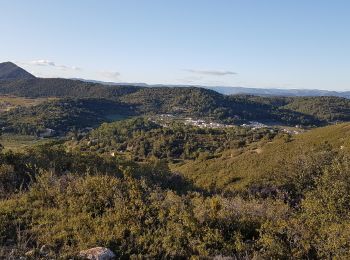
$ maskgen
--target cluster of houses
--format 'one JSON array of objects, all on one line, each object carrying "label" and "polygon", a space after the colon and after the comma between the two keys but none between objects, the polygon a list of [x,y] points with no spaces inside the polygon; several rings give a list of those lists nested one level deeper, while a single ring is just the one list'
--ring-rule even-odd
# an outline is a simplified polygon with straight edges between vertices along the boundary
[{"label": "cluster of houses", "polygon": [[252,130],[256,129],[269,127],[267,125],[256,121],[249,121],[249,123],[247,124],[243,124],[240,126],[244,127],[248,127],[254,129]]},{"label": "cluster of houses", "polygon": [[[155,117],[148,119],[164,127],[168,127],[171,122],[175,120],[181,121],[182,122],[186,125],[195,126],[201,128],[226,128],[233,127],[236,125],[223,124],[202,119],[196,119],[189,117],[185,118],[179,117],[175,115],[169,114],[162,114]],[[248,121],[250,122],[246,123],[240,125],[241,127],[250,128],[253,130],[263,128],[276,128],[257,121]],[[286,133],[291,134],[298,134],[304,131],[301,125],[296,125],[295,128],[300,128],[298,129],[286,128],[282,128],[281,130]]]},{"label": "cluster of houses", "polygon": [[200,119],[198,119],[186,118],[184,123],[186,124],[184,125],[189,125],[196,126],[200,128],[221,128],[234,127],[234,125],[230,125],[213,122],[208,122],[204,120]]},{"label": "cluster of houses", "polygon": [[201,128],[223,128],[234,127],[234,125],[223,124],[215,122],[212,122],[208,120],[198,119],[194,119],[190,117],[184,118],[180,117],[170,114],[163,114],[159,115],[155,118],[150,118],[148,119],[164,127],[165,127],[169,126],[169,123],[175,120],[183,122],[186,125],[195,126]]},{"label": "cluster of houses", "polygon": [[283,132],[288,134],[292,134],[296,135],[301,133],[301,131],[294,130],[288,129],[282,129]]},{"label": "cluster of houses", "polygon": [[[228,128],[233,127],[236,125],[217,123],[218,122],[213,122],[209,120],[199,119],[195,119],[190,117],[184,118],[180,117],[170,114],[163,114],[159,115],[155,118],[148,118],[152,121],[164,127],[167,127],[169,122],[175,120],[181,120],[186,125],[195,126],[201,128]],[[243,124],[240,126],[255,129],[263,128],[268,126],[262,123],[255,121],[251,121],[247,124]]]}]

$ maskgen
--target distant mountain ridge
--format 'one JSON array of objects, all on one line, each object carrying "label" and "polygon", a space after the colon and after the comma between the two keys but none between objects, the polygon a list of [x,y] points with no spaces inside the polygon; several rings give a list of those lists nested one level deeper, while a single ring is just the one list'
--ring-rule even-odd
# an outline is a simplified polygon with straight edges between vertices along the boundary
[{"label": "distant mountain ridge", "polygon": [[[192,85],[170,84],[148,84],[146,83],[108,82],[78,78],[74,78],[70,79],[51,79],[52,80],[65,82],[72,81],[77,82],[69,85],[80,85],[84,82],[96,85],[132,87],[148,87],[152,88],[161,87],[193,87],[209,89],[225,95],[233,95],[242,94],[246,95],[267,96],[304,97],[336,96],[337,97],[350,98],[350,91],[336,91],[313,89],[289,89],[267,88],[232,87]],[[40,80],[22,68],[11,62],[0,63],[0,81],[12,81],[31,80],[35,79]],[[43,80],[50,81],[50,79],[42,79]],[[25,82],[21,82],[22,85]]]},{"label": "distant mountain ridge", "polygon": [[293,97],[299,96],[303,97],[310,96],[332,96],[350,98],[350,91],[331,91],[327,90],[309,89],[281,89],[273,88],[269,89],[265,88],[257,88],[235,87],[205,87],[211,89],[223,94],[230,95],[243,94],[263,96],[289,96]]},{"label": "distant mountain ridge", "polygon": [[0,63],[0,80],[4,81],[5,80],[17,80],[28,79],[32,79],[37,78],[25,70],[21,68],[15,64],[11,62],[3,62],[5,63]]},{"label": "distant mountain ridge", "polygon": [[325,96],[334,96],[339,97],[350,98],[350,91],[336,91],[313,89],[289,89],[267,88],[259,88],[237,87],[231,87],[211,86],[195,85],[161,84],[134,83],[118,82],[107,82],[94,80],[90,80],[78,78],[74,78],[74,80],[78,80],[86,82],[94,83],[98,83],[104,85],[117,86],[127,86],[150,87],[196,87],[209,89],[225,95],[234,95],[241,94],[263,96],[270,96],[303,97],[309,97],[316,96],[314,97]]}]

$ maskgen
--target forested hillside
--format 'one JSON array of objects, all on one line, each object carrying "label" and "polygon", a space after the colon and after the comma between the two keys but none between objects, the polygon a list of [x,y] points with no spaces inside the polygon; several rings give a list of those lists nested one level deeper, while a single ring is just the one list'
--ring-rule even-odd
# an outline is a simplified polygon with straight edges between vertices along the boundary
[{"label": "forested hillside", "polygon": [[[315,259],[331,257],[342,259],[349,258],[350,211],[348,207],[350,195],[349,146],[349,123],[317,129],[295,136],[280,134],[266,138],[262,132],[255,138],[254,132],[244,134],[234,129],[216,132],[195,130],[188,130],[188,136],[193,140],[202,140],[199,147],[207,156],[187,158],[182,162],[169,168],[167,162],[145,156],[142,163],[98,150],[66,150],[73,144],[59,142],[33,147],[22,153],[2,153],[0,172],[1,181],[0,192],[0,255],[18,257],[26,253],[32,257],[70,258],[76,256],[80,250],[98,245],[108,247],[120,258],[135,258],[139,257],[160,258],[220,257],[290,259],[310,258]],[[102,127],[90,136],[100,138],[103,145],[111,136],[112,147],[131,140],[171,138],[183,134],[182,129],[175,126],[166,130],[140,119]],[[247,142],[237,146],[225,146],[225,151],[218,151],[217,141],[232,140],[241,135]],[[129,153],[140,156],[139,149],[129,149]],[[174,142],[170,147],[182,147],[181,143]],[[178,154],[167,153],[168,157],[178,158]]]},{"label": "forested hillside", "polygon": [[214,187],[223,191],[232,191],[252,189],[259,189],[259,181],[264,180],[264,185],[271,181],[271,192],[282,191],[285,184],[287,188],[296,183],[291,179],[284,180],[290,183],[275,183],[281,180],[275,176],[282,173],[287,178],[293,178],[292,176],[300,171],[308,171],[310,167],[322,167],[322,163],[327,164],[334,154],[331,153],[327,155],[326,151],[334,149],[338,151],[349,151],[350,147],[350,128],[349,124],[341,124],[324,128],[319,128],[303,134],[290,136],[286,135],[278,135],[271,141],[262,140],[261,142],[254,143],[246,149],[233,149],[227,150],[219,157],[203,161],[197,160],[188,162],[182,165],[175,165],[174,170],[182,172],[187,178],[193,181],[202,188],[210,189],[210,187]]},{"label": "forested hillside", "polygon": [[0,94],[13,95],[33,98],[44,97],[69,98],[102,98],[122,102],[135,108],[138,115],[167,113],[201,117],[210,117],[220,121],[239,124],[251,120],[291,125],[319,126],[336,121],[349,121],[349,109],[350,103],[348,99],[333,97],[311,97],[307,98],[291,97],[260,97],[241,95],[226,96],[211,90],[200,88],[166,87],[109,86],[76,80],[62,79],[48,79],[34,78],[36,79],[4,81],[0,82]]},{"label": "forested hillside", "polygon": [[14,95],[34,98],[39,97],[43,97],[84,98],[114,98],[118,96],[134,92],[139,89],[139,87],[127,86],[107,86],[95,83],[91,83],[82,81],[58,78],[34,78],[36,79],[22,80],[13,80],[0,82],[0,94],[10,94]]},{"label": "forested hillside", "polygon": [[258,100],[250,99],[249,96],[226,96],[213,91],[200,88],[169,88],[164,87],[160,88],[144,88],[131,94],[122,96],[121,100],[129,104],[133,104],[143,113],[176,113],[190,116],[205,117],[211,117],[225,122],[236,123],[241,123],[249,120],[272,121],[292,125],[296,124],[311,125],[318,125],[325,123],[315,117],[291,110],[280,108],[271,104],[259,102]]},{"label": "forested hillside", "polygon": [[329,97],[307,97],[303,98],[299,96],[298,98],[294,98],[289,102],[283,108],[299,112],[306,115],[310,115],[324,121],[332,122],[339,121],[350,121],[350,99],[343,98]]},{"label": "forested hillside", "polygon": [[115,118],[121,118],[129,116],[133,114],[132,109],[124,104],[109,100],[99,99],[63,99],[57,100],[47,101],[38,105],[26,107],[19,107],[0,114],[0,127],[2,127],[4,132],[8,132],[31,135],[39,135],[47,131],[47,129],[51,129],[55,131],[55,135],[63,135],[70,131],[82,129],[86,127],[93,127],[105,122],[111,121]]},{"label": "forested hillside", "polygon": [[227,149],[244,147],[249,144],[262,139],[268,140],[273,138],[277,134],[277,130],[271,130],[266,128],[253,130],[248,128],[238,127],[233,127],[222,129],[203,129],[174,122],[166,128],[145,118],[136,118],[102,125],[98,128],[92,131],[76,144],[72,144],[73,147],[77,148],[81,151],[90,151],[109,154],[113,153],[121,155],[133,160],[163,159],[170,161],[174,161],[199,158],[214,157],[220,154]]},{"label": "forested hillside", "polygon": [[76,80],[60,79],[21,78],[18,73],[19,78],[0,81],[0,259],[80,259],[79,251],[95,247],[107,247],[120,259],[350,259],[350,168],[350,99],[331,97],[265,97],[246,95],[225,95],[203,88],[116,86],[110,86]]}]

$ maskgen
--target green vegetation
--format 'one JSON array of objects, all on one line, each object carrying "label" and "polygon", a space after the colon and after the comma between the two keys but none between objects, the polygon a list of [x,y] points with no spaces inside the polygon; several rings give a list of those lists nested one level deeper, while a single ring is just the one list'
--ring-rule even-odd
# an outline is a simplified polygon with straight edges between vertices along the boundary
[{"label": "green vegetation", "polygon": [[284,108],[299,112],[305,114],[313,116],[323,121],[333,122],[338,121],[350,121],[350,99],[331,97],[326,97],[310,98],[312,97],[304,98],[299,98],[294,98],[292,102],[288,103]]},{"label": "green vegetation", "polygon": [[308,115],[322,122],[350,121],[350,100],[345,98],[335,97],[319,96],[321,97],[269,97],[249,96],[241,96],[249,100],[271,106],[281,109],[293,111],[301,113],[303,115]]},{"label": "green vegetation", "polygon": [[319,126],[336,121],[349,121],[349,108],[350,104],[348,99],[333,97],[311,97],[307,98],[291,97],[259,97],[242,95],[226,96],[211,90],[201,88],[163,87],[112,86],[108,86],[95,83],[90,83],[77,80],[61,79],[45,79],[35,78],[7,81],[0,81],[0,94],[13,95],[32,98],[43,98],[47,97],[64,98],[84,98],[107,99],[118,101],[130,106],[138,115],[168,113],[203,117],[210,117],[223,122],[232,123],[240,123],[252,120],[274,122],[287,125]]},{"label": "green vegetation", "polygon": [[[98,246],[108,247],[121,259],[219,259],[229,257],[235,259],[350,259],[350,123],[338,123],[350,120],[350,100],[330,97],[262,97],[242,95],[227,96],[201,88],[148,88],[129,86],[111,86],[66,79],[41,79],[29,77],[10,65],[3,70],[7,73],[0,83],[0,106],[0,259],[21,259],[25,254],[28,259],[76,259],[80,250]],[[265,127],[238,126],[249,121],[257,121],[271,126]],[[212,124],[201,124],[188,118],[206,120]],[[20,79],[8,80],[9,76],[17,74]]]},{"label": "green vegetation", "polygon": [[51,141],[51,139],[49,138],[44,139],[33,136],[28,135],[8,134],[7,133],[0,136],[0,142],[3,147],[5,152],[11,151],[16,152],[22,152],[26,150],[26,148],[34,146],[38,144],[43,144]]},{"label": "green vegetation", "polygon": [[[203,161],[198,160],[194,161],[190,161],[182,165],[174,165],[172,170],[181,172],[198,186],[202,188],[209,189],[212,187],[224,191],[244,191],[247,189],[254,189],[261,190],[259,181],[264,182],[263,186],[270,182],[276,191],[281,188],[284,184],[278,182],[275,176],[281,174],[291,176],[300,170],[304,167],[323,167],[322,163],[326,163],[331,160],[333,154],[329,155],[329,161],[324,153],[330,146],[344,151],[350,148],[350,128],[349,124],[340,124],[338,125],[322,128],[318,128],[303,134],[291,136],[285,134],[281,134],[275,137],[274,140],[267,142],[264,140],[253,144],[244,149],[235,149],[227,150],[219,157]],[[292,182],[292,180],[286,180],[286,182]]]},{"label": "green vegetation", "polygon": [[128,158],[134,160],[146,160],[152,158],[170,160],[168,161],[179,160],[194,159],[199,157],[203,159],[217,156],[227,149],[243,147],[253,142],[263,139],[267,140],[271,139],[277,134],[277,130],[261,129],[253,130],[249,128],[237,127],[218,129],[202,129],[197,127],[187,126],[182,123],[173,122],[170,126],[164,127],[145,118],[137,118],[124,121],[103,124],[98,128],[92,131],[79,142],[72,142],[70,145],[82,151],[91,151],[100,153],[125,155]]},{"label": "green vegetation", "polygon": [[301,124],[304,125],[320,125],[326,123],[310,115],[303,114],[299,112],[283,108],[245,96],[225,96],[214,91],[201,88],[164,88],[144,88],[128,95],[124,95],[120,98],[123,102],[134,105],[139,112],[151,114],[170,113],[201,117],[210,117],[223,122],[232,123],[242,123],[248,120],[271,121],[278,122],[289,125]]},{"label": "green vegetation", "polygon": [[[96,246],[105,246],[113,250],[119,258],[178,258],[228,256],[242,258],[298,259],[303,258],[315,259],[324,258],[345,259],[349,257],[350,191],[350,152],[349,123],[311,130],[303,134],[292,136],[277,132],[273,134],[265,129],[250,130],[242,128],[214,129],[201,129],[176,123],[167,127],[163,127],[144,118],[138,118],[103,125],[80,140],[67,142],[57,141],[28,148],[23,153],[3,152],[0,156],[0,242],[2,255],[18,257],[34,247],[34,258],[41,257],[39,248],[45,245],[50,250],[45,257],[58,258],[74,258],[80,250]],[[137,144],[138,148],[129,149],[120,155],[110,156],[112,150]],[[141,144],[149,139],[150,151],[141,156],[139,151],[149,145]],[[187,155],[183,149],[190,142],[194,151]],[[94,139],[98,140],[92,149],[85,147]],[[187,143],[183,140],[193,140]]]},{"label": "green vegetation", "polygon": [[18,96],[36,98],[40,97],[79,98],[111,98],[131,93],[139,89],[138,87],[128,86],[106,86],[95,83],[90,83],[82,81],[58,78],[54,78],[50,79],[46,78],[34,78],[36,79],[22,80],[0,81],[0,94],[10,94]]},{"label": "green vegetation", "polygon": [[98,99],[62,99],[58,100],[48,101],[35,106],[25,107],[19,107],[0,114],[0,125],[7,132],[38,136],[46,133],[50,128],[56,132],[51,132],[47,135],[57,135],[89,127],[95,126],[112,118],[124,118],[132,113],[129,108],[120,103],[108,100]]},{"label": "green vegetation", "polygon": [[47,98],[29,98],[13,96],[9,96],[5,95],[6,96],[0,96],[0,112],[4,112],[19,107],[27,107],[31,106],[38,105],[46,101],[51,100]]}]

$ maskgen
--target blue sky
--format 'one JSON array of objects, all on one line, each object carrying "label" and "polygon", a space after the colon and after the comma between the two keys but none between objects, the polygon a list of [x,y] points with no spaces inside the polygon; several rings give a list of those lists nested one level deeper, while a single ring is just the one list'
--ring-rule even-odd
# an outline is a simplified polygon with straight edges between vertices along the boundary
[{"label": "blue sky", "polygon": [[0,0],[0,61],[13,61],[39,77],[75,77],[120,82],[138,82],[172,84],[182,84],[279,88],[312,88],[336,90],[350,90],[350,1],[346,0],[178,0],[110,0],[62,0],[58,1],[36,0]]}]

